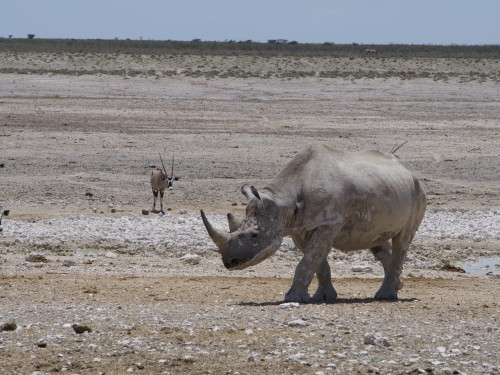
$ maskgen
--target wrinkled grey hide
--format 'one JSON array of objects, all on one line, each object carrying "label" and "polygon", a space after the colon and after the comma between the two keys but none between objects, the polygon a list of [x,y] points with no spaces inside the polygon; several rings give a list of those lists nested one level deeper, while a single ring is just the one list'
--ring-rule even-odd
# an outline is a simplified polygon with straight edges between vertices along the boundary
[{"label": "wrinkled grey hide", "polygon": [[[201,213],[207,231],[220,250],[224,265],[231,270],[239,270],[257,264],[276,252],[285,236],[291,236],[295,244],[304,254],[296,268],[293,283],[284,301],[304,302],[317,301],[333,301],[337,295],[331,281],[331,274],[327,256],[332,247],[345,251],[370,249],[377,260],[381,262],[385,272],[384,280],[375,297],[379,299],[397,299],[397,292],[402,286],[401,275],[404,258],[411,242],[423,218],[426,206],[425,194],[418,181],[394,156],[372,151],[353,153],[339,151],[324,145],[314,145],[299,153],[267,187],[258,191],[253,186],[243,185],[242,191],[249,201],[246,210],[246,217],[240,220],[228,213],[230,233],[216,229],[209,223],[203,211]],[[308,288],[314,275],[318,277],[319,287],[311,298],[308,293]]]}]

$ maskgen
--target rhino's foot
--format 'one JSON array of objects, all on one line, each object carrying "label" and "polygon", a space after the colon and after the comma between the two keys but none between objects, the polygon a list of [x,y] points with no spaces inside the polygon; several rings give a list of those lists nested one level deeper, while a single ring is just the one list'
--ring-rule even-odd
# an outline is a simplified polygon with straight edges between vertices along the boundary
[{"label": "rhino's foot", "polygon": [[310,303],[311,301],[311,297],[306,293],[307,294],[302,294],[298,293],[288,292],[285,296],[285,302],[291,302],[306,303]]},{"label": "rhino's foot", "polygon": [[329,289],[318,288],[318,289],[315,293],[312,298],[312,302],[322,303],[323,302],[332,302],[336,300],[337,298],[337,293],[333,288]]},{"label": "rhino's foot", "polygon": [[398,299],[397,292],[396,290],[393,291],[385,290],[381,288],[375,295],[375,299],[384,300],[396,300]]}]

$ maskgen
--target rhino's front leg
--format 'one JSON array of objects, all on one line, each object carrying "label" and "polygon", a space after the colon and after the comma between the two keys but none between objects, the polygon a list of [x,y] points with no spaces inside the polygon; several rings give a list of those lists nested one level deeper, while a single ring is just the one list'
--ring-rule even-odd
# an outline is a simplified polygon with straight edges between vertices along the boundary
[{"label": "rhino's front leg", "polygon": [[317,290],[313,296],[312,299],[313,302],[330,302],[334,301],[337,297],[337,293],[334,288],[332,283],[331,276],[331,269],[326,258],[322,264],[316,274],[318,279],[318,286]]},{"label": "rhino's front leg", "polygon": [[[333,239],[335,232],[335,228],[330,226],[322,226],[306,233],[304,240],[304,245],[303,249],[304,255],[296,268],[293,282],[291,287],[285,296],[285,302],[298,302],[305,303],[313,301],[317,298],[323,300],[326,295],[335,300],[336,293],[331,282],[330,268],[327,262],[327,256],[332,246]],[[317,273],[320,285],[312,300],[308,293],[308,288],[315,273]]]},{"label": "rhino's front leg", "polygon": [[[318,269],[316,273],[318,280],[318,286],[317,290],[313,296],[311,300],[314,302],[329,302],[334,301],[337,297],[337,293],[334,288],[332,283],[330,266],[325,256],[325,260],[321,264]],[[305,253],[306,249],[306,244],[307,232],[299,233],[292,235],[292,239],[297,248],[301,250],[302,253]]]}]

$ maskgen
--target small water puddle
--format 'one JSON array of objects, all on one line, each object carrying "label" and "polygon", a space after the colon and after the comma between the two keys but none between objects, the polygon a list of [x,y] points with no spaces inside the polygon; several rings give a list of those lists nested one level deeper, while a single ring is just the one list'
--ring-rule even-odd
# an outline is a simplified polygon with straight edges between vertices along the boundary
[{"label": "small water puddle", "polygon": [[500,258],[483,258],[485,259],[480,259],[474,262],[466,263],[459,265],[468,273],[482,275],[484,275],[490,272],[496,273],[500,272]]}]

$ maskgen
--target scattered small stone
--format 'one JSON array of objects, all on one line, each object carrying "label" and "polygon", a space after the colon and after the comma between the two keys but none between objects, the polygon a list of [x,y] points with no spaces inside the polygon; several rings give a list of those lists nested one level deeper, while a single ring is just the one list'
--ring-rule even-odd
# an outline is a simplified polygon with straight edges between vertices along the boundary
[{"label": "scattered small stone", "polygon": [[45,348],[47,347],[47,343],[43,341],[41,341],[37,343],[37,347],[41,348]]},{"label": "scattered small stone", "polygon": [[180,211],[179,209],[179,214],[187,214],[187,210],[185,209],[181,209]]},{"label": "scattered small stone", "polygon": [[91,328],[85,325],[75,324],[73,324],[72,327],[76,334],[81,334],[85,332],[92,332]]},{"label": "scattered small stone", "polygon": [[369,334],[365,334],[364,339],[364,344],[369,345],[373,345],[381,347],[388,347],[391,345],[390,344],[387,338],[377,335]]},{"label": "scattered small stone", "polygon": [[293,355],[292,355],[288,357],[289,360],[296,361],[300,362],[301,361],[305,358],[305,354],[301,352],[298,353]]},{"label": "scattered small stone", "polygon": [[78,264],[74,261],[70,260],[65,260],[62,265],[62,266],[66,267],[70,267],[75,266]]},{"label": "scattered small stone", "polygon": [[297,320],[292,321],[287,324],[290,327],[305,327],[309,325],[310,324],[301,319],[297,319]]},{"label": "scattered small stone", "polygon": [[201,258],[202,257],[196,254],[186,254],[180,258],[184,263],[192,265],[196,265],[200,263]]},{"label": "scattered small stone", "polygon": [[84,289],[83,293],[91,294],[95,294],[98,293],[97,287],[93,286],[89,287],[85,289]]},{"label": "scattered small stone", "polygon": [[87,192],[86,191],[85,196],[89,197],[93,197],[93,193],[89,192]]},{"label": "scattered small stone", "polygon": [[106,258],[110,258],[114,259],[118,258],[118,255],[117,254],[110,251],[109,251],[104,255]]},{"label": "scattered small stone", "polygon": [[290,302],[286,303],[283,303],[278,306],[278,308],[283,309],[292,308],[296,308],[300,306],[301,305],[297,302]]},{"label": "scattered small stone", "polygon": [[486,275],[491,278],[496,279],[500,279],[500,273],[498,273],[488,272]]},{"label": "scattered small stone", "polygon": [[142,214],[145,215],[149,215],[149,210],[143,209],[142,210]]},{"label": "scattered small stone", "polygon": [[17,329],[17,326],[15,322],[14,321],[10,321],[10,322],[5,323],[1,325],[0,326],[0,332],[3,331],[13,331]]},{"label": "scattered small stone", "polygon": [[48,262],[47,258],[44,256],[40,254],[30,254],[25,257],[25,261],[34,263],[39,262]]}]

